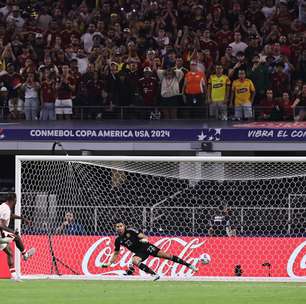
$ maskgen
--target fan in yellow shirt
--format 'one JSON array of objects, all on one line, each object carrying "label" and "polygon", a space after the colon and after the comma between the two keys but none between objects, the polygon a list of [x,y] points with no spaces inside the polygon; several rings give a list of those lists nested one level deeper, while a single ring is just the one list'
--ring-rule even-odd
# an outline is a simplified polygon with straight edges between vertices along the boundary
[{"label": "fan in yellow shirt", "polygon": [[222,65],[216,65],[216,73],[210,76],[208,83],[208,94],[209,112],[211,117],[218,119],[227,120],[227,105],[229,96],[230,88],[230,80],[227,76],[223,74],[223,69]]},{"label": "fan in yellow shirt", "polygon": [[238,75],[239,78],[233,82],[232,87],[231,100],[231,104],[234,105],[235,111],[235,118],[239,120],[243,118],[247,118],[247,119],[252,117],[252,106],[255,95],[255,88],[253,82],[249,79],[246,78],[246,74],[244,70],[239,70]]}]

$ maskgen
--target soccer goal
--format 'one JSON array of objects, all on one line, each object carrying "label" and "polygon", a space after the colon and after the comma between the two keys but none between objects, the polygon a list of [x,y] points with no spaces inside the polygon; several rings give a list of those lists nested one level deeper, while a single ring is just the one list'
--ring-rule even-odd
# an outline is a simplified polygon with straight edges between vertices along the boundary
[{"label": "soccer goal", "polygon": [[[81,156],[16,156],[16,189],[17,199],[16,212],[31,220],[33,224],[29,226],[15,222],[15,228],[19,230],[27,247],[35,247],[38,253],[25,263],[16,249],[15,258],[17,272],[24,278],[116,279],[146,279],[146,274],[138,270],[131,276],[124,276],[134,254],[122,247],[118,259],[110,268],[101,268],[102,264],[108,261],[113,251],[115,238],[114,221],[119,218],[128,226],[139,229],[148,236],[150,242],[163,250],[178,256],[199,268],[196,274],[186,267],[151,256],[144,263],[167,279],[198,280],[299,280],[306,281],[306,234],[305,230],[306,208],[306,158],[266,157],[141,157],[109,156],[105,157]],[[208,265],[203,265],[200,258],[204,254],[210,254],[211,260]]]}]

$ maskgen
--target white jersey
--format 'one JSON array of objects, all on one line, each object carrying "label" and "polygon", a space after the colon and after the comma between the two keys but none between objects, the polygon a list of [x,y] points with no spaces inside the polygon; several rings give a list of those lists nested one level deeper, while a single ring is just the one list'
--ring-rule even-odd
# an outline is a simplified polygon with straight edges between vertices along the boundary
[{"label": "white jersey", "polygon": [[[10,222],[11,213],[11,209],[10,208],[6,203],[2,203],[0,206],[0,220],[3,220],[5,225],[8,227]],[[7,244],[3,243],[0,242],[0,251],[7,247]],[[10,234],[6,231],[3,231],[4,236],[8,236]],[[1,239],[1,235],[0,233],[0,237]]]},{"label": "white jersey", "polygon": [[3,220],[6,226],[8,227],[10,222],[11,214],[11,210],[9,206],[5,203],[2,203],[0,206],[0,220]]}]

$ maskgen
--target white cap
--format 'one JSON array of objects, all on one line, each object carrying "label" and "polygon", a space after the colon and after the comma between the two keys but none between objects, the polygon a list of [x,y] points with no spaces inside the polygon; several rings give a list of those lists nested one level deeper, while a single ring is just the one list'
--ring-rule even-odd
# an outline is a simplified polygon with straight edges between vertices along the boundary
[{"label": "white cap", "polygon": [[7,92],[9,90],[5,87],[1,87],[0,91],[3,92]]}]

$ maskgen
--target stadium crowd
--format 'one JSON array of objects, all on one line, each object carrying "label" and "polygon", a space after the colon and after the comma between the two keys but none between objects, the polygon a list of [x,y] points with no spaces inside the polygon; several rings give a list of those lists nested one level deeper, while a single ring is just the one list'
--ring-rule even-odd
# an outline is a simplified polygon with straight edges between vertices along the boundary
[{"label": "stadium crowd", "polygon": [[91,119],[116,118],[166,119],[211,117],[224,120],[230,119],[291,120],[303,120],[306,106],[306,0],[167,0],[131,0],[55,1],[7,0],[0,9],[0,103],[2,119],[51,120],[56,119],[87,118]]}]

